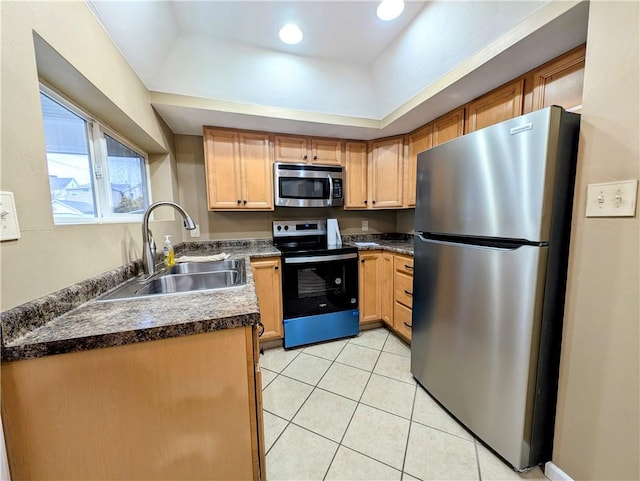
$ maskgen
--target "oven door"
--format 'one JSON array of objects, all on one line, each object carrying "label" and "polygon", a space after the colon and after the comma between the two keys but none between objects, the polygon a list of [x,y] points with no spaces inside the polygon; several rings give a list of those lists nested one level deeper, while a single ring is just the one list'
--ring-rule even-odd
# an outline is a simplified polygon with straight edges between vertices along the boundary
[{"label": "oven door", "polygon": [[289,256],[283,257],[283,309],[284,319],[289,319],[328,313],[358,309],[358,276],[357,253],[345,253],[343,254]]}]

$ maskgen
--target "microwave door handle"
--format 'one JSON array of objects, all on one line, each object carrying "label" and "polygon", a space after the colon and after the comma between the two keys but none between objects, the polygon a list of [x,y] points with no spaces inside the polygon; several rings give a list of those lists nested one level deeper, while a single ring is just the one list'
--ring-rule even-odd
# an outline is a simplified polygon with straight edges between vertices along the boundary
[{"label": "microwave door handle", "polygon": [[331,175],[329,173],[328,177],[329,183],[329,193],[328,206],[331,206],[333,203],[333,179]]}]

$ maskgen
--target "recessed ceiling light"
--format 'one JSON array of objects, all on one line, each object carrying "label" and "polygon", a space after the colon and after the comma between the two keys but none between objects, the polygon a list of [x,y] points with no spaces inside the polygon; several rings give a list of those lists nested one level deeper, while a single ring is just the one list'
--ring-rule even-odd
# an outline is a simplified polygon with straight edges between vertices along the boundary
[{"label": "recessed ceiling light", "polygon": [[398,17],[402,12],[404,8],[404,0],[383,0],[380,4],[377,9],[377,15],[379,19],[386,21],[392,20]]},{"label": "recessed ceiling light", "polygon": [[280,39],[285,43],[293,45],[298,43],[303,39],[303,34],[299,27],[295,24],[287,24],[280,29],[279,34]]}]

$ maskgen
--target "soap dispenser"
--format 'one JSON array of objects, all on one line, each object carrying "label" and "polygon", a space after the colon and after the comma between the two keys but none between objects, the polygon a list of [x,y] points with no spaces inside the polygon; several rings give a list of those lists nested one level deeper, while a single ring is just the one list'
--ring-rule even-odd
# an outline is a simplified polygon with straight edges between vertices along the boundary
[{"label": "soap dispenser", "polygon": [[175,265],[175,255],[173,247],[171,241],[171,235],[165,235],[165,241],[163,249],[164,261],[164,265],[167,267],[171,267]]}]

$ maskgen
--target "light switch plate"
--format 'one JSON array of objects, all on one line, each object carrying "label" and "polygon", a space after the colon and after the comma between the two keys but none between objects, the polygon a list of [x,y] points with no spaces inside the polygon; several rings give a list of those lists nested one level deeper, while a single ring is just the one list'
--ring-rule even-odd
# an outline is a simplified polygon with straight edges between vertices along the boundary
[{"label": "light switch plate", "polygon": [[625,181],[593,184],[587,185],[587,194],[586,217],[616,217],[618,216],[631,217],[635,216],[638,179]]},{"label": "light switch plate", "polygon": [[0,241],[19,239],[21,237],[20,233],[15,205],[14,196],[12,192],[0,192]]},{"label": "light switch plate", "polygon": [[364,231],[368,231],[368,221],[362,221],[362,229],[360,230]]}]

